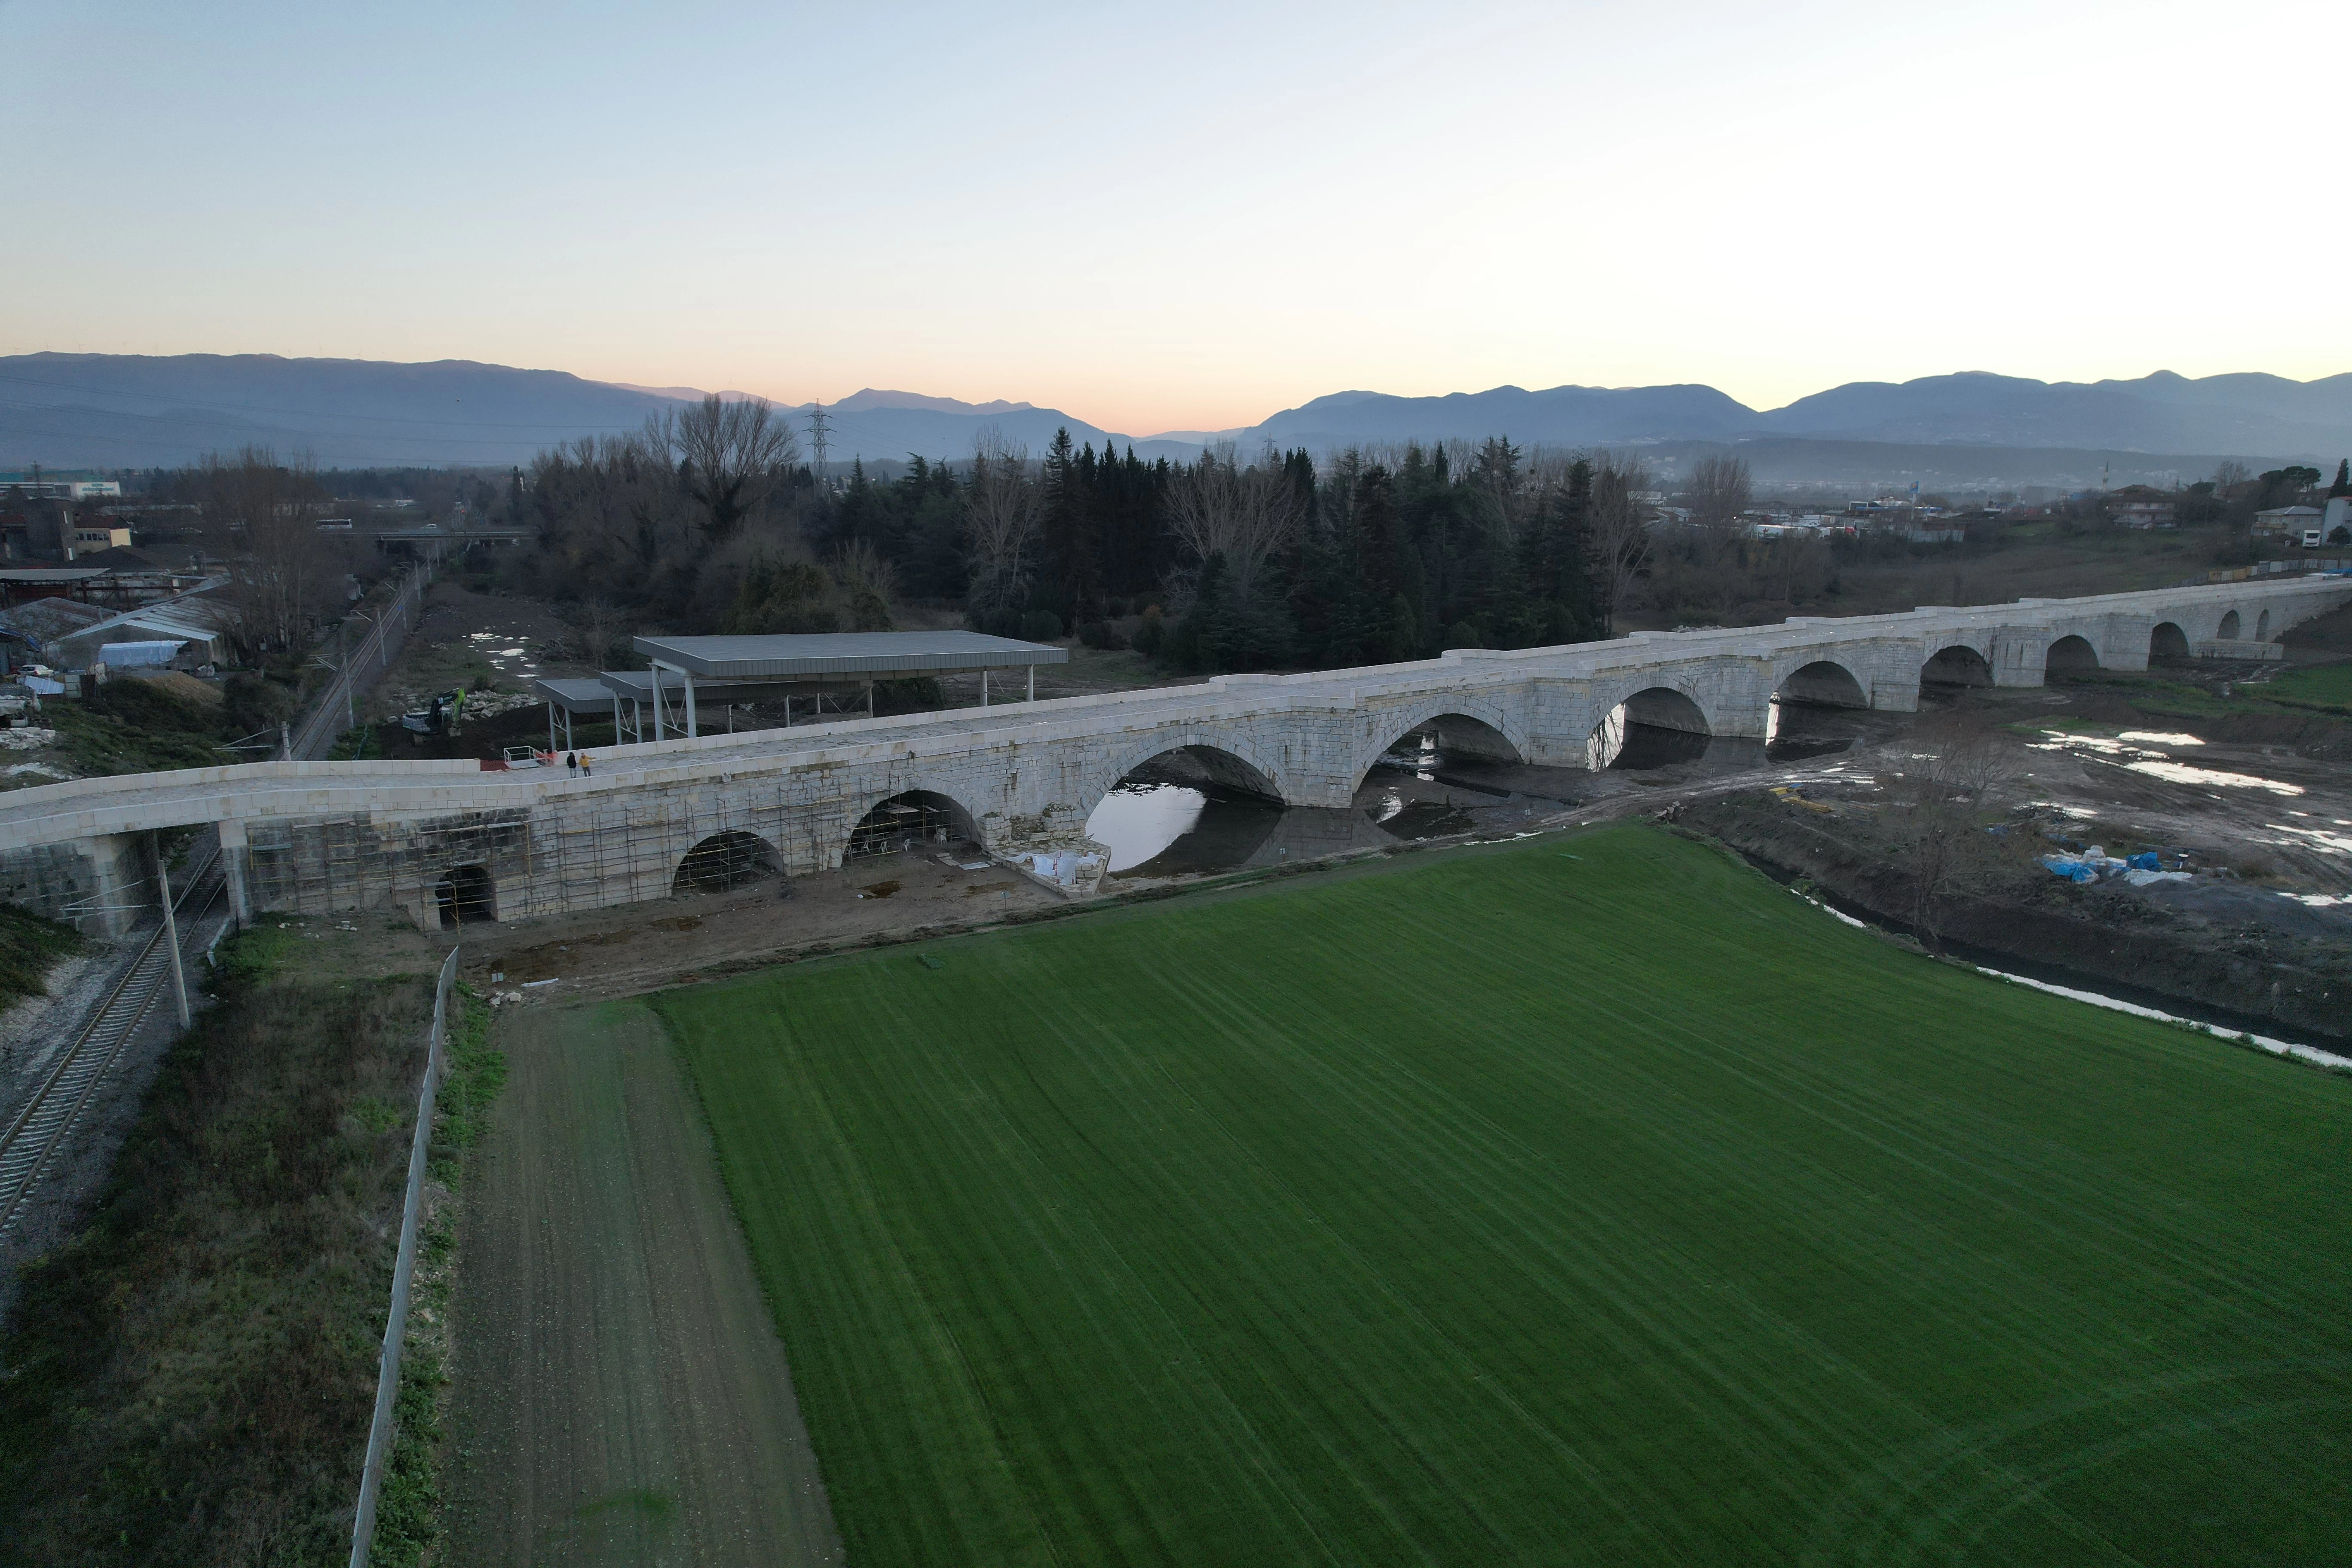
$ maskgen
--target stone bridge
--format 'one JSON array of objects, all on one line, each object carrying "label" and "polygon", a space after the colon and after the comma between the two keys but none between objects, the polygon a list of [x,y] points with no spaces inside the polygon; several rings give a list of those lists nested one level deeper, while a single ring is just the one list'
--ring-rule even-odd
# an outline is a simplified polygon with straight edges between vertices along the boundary
[{"label": "stone bridge", "polygon": [[2274,657],[2278,633],[2352,600],[2352,579],[2305,578],[1844,618],[1799,617],[1770,627],[1637,634],[1617,640],[1512,651],[1454,650],[1426,661],[1287,676],[1233,675],[1193,685],[618,747],[598,752],[591,778],[444,762],[277,763],[75,781],[0,795],[0,898],[105,932],[122,929],[152,900],[141,873],[140,837],[152,830],[217,824],[240,918],[262,909],[312,914],[397,908],[426,926],[457,917],[509,920],[662,899],[679,888],[691,855],[796,874],[841,866],[855,830],[881,805],[910,795],[995,853],[1079,845],[1093,807],[1125,777],[1151,760],[1181,750],[1220,781],[1297,805],[1348,807],[1368,770],[1404,736],[1434,730],[1448,748],[1549,766],[1585,767],[1596,729],[1619,720],[1716,735],[1763,737],[1774,700],[1913,711],[1925,682],[2038,687],[2052,671],[2146,668],[2152,656]]}]

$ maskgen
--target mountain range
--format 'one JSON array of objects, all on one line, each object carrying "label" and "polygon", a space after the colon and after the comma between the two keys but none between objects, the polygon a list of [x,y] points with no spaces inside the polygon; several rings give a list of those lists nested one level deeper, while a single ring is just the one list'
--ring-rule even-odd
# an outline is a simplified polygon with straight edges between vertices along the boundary
[{"label": "mountain range", "polygon": [[[1972,372],[1895,383],[1853,382],[1768,411],[1752,408],[1709,386],[1499,388],[1431,398],[1357,391],[1329,394],[1232,433],[1183,431],[1140,438],[1110,432],[1059,410],[1001,399],[983,404],[869,387],[826,406],[832,460],[965,456],[986,427],[1040,452],[1064,426],[1076,441],[1183,459],[1220,434],[1248,451],[1265,442],[1318,451],[1354,443],[1507,435],[1517,443],[1577,447],[1763,443],[1803,467],[1809,444],[1827,444],[1868,465],[1860,447],[1950,447],[1955,469],[2074,472],[2118,453],[2140,468],[2192,468],[2208,458],[2332,461],[2352,448],[2352,374],[2303,383],[2261,373],[2059,384]],[[542,447],[584,436],[623,433],[699,394],[696,388],[637,386],[458,360],[417,363],[248,355],[142,356],[42,353],[0,357],[0,466],[115,468],[175,465],[247,444],[312,452],[321,466],[520,464]],[[807,448],[808,405],[793,411]]]}]

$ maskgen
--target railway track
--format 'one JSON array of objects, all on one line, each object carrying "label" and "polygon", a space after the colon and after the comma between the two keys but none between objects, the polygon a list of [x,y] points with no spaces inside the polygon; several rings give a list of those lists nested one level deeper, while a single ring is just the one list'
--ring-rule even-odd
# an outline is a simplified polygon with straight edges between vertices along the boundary
[{"label": "railway track", "polygon": [[[164,938],[167,925],[160,920],[135,958],[0,1136],[0,1237],[15,1229],[51,1160],[78,1124],[94,1095],[170,983],[173,958]],[[200,953],[196,930],[225,891],[216,841],[173,900],[184,960]]]}]

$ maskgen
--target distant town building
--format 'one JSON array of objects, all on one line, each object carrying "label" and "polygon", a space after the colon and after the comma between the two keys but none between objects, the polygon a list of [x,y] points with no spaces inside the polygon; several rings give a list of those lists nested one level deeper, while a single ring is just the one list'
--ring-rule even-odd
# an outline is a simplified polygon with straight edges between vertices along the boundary
[{"label": "distant town building", "polygon": [[2299,538],[2304,530],[2320,525],[2325,515],[2320,509],[2308,506],[2291,506],[2266,510],[2256,512],[2251,531],[2256,536]]},{"label": "distant town building", "polygon": [[75,553],[79,553],[110,549],[131,547],[132,535],[130,528],[105,519],[76,522],[73,529]]},{"label": "distant town building", "polygon": [[2130,485],[2108,493],[2107,505],[2111,519],[2130,528],[2142,530],[2174,527],[2177,516],[2176,500],[2171,494],[2146,485]]},{"label": "distant town building", "polygon": [[22,470],[0,470],[0,493],[12,489],[21,490],[26,499],[76,500],[102,497],[118,498],[122,494],[120,483],[89,470],[33,468]]}]

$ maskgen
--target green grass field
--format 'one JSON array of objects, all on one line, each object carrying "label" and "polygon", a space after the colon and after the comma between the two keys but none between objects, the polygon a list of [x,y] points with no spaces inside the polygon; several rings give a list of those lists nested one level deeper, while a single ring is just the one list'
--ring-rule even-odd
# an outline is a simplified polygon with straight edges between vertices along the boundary
[{"label": "green grass field", "polygon": [[2299,706],[2315,707],[2337,713],[2352,713],[2352,660],[2330,665],[2304,667],[2287,671],[2273,679],[2263,690],[2273,700]]},{"label": "green grass field", "polygon": [[778,1318],[850,1561],[864,1563],[2303,1563],[2352,1561],[2352,1081],[1931,963],[1843,926],[1717,852],[1650,829],[1615,828],[785,969],[660,1000],[709,1113],[723,1170]]}]

